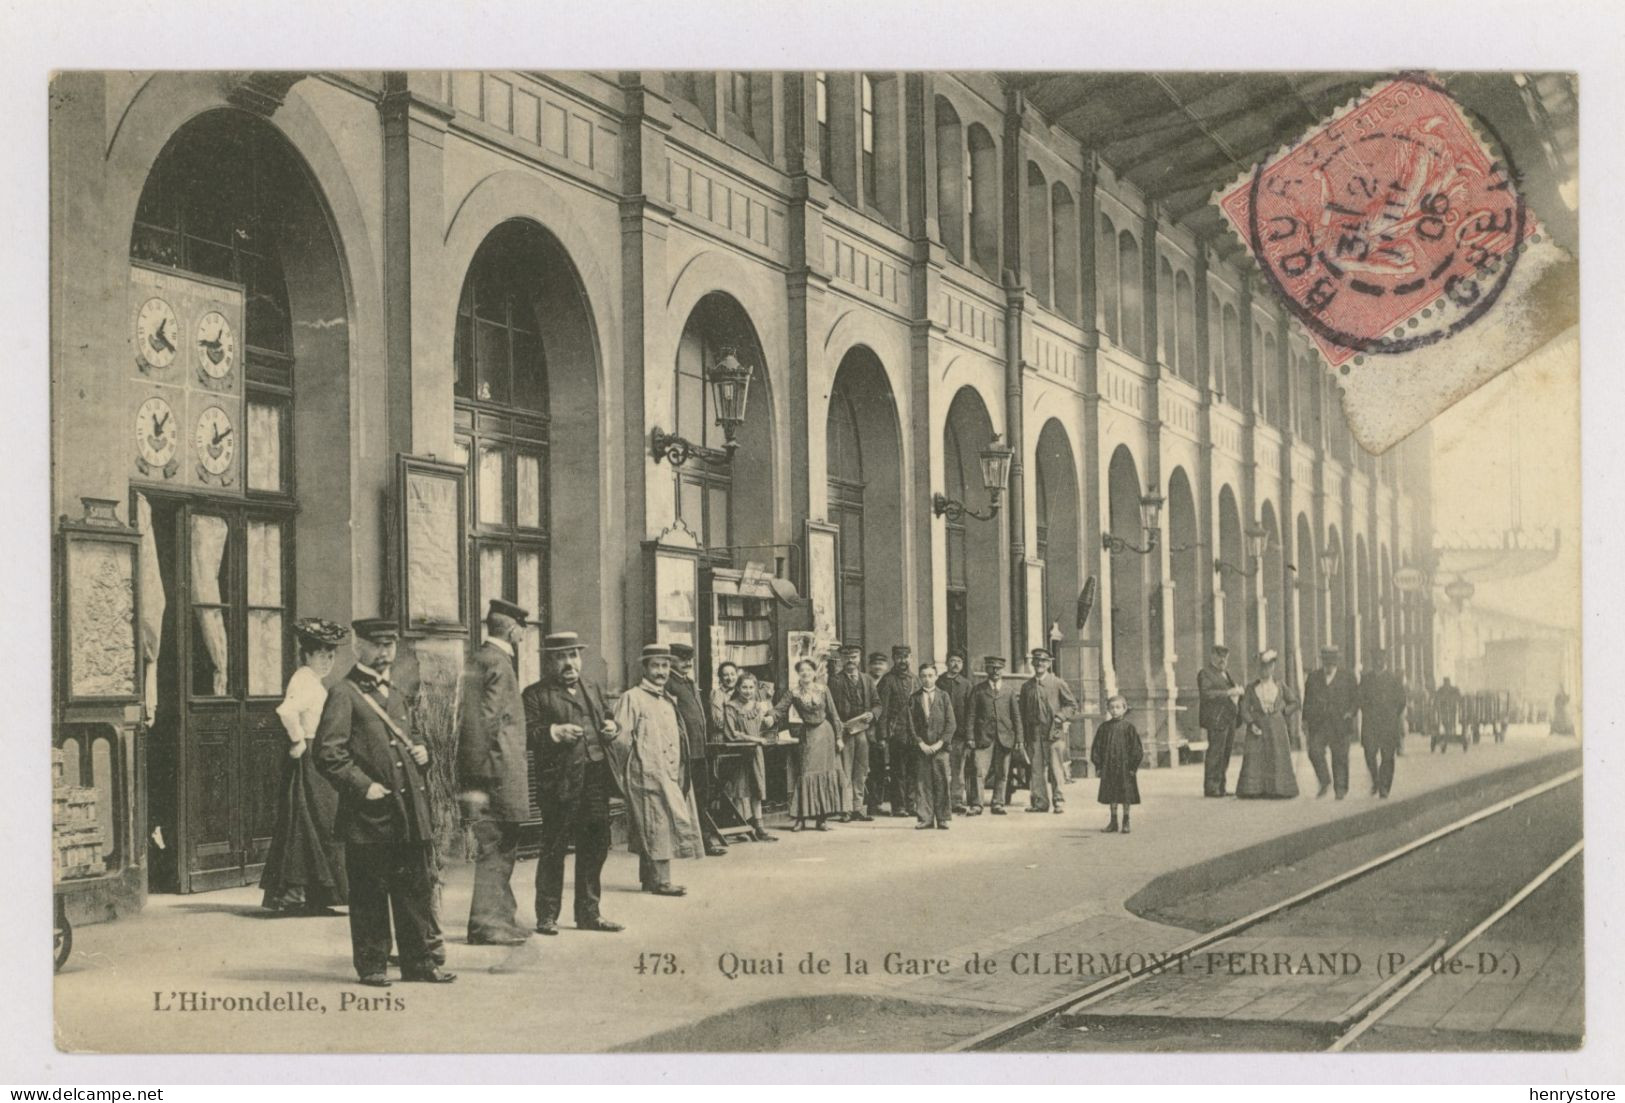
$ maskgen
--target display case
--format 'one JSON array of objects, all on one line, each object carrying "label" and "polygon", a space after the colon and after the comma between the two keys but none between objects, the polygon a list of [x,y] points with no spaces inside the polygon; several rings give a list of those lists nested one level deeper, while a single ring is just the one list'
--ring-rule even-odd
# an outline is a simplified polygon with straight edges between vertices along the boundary
[{"label": "display case", "polygon": [[397,612],[407,635],[466,634],[467,580],[467,467],[401,454],[397,458],[395,514],[397,559],[394,575],[398,589]]}]

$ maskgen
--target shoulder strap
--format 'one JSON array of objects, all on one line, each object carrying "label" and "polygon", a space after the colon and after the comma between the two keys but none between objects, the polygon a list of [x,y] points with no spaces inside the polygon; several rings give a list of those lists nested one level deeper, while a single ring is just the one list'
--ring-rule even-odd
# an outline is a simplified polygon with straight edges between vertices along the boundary
[{"label": "shoulder strap", "polygon": [[410,742],[394,721],[372,696],[358,688],[358,692],[366,703],[384,722],[394,739],[400,742],[404,746],[410,746]]}]

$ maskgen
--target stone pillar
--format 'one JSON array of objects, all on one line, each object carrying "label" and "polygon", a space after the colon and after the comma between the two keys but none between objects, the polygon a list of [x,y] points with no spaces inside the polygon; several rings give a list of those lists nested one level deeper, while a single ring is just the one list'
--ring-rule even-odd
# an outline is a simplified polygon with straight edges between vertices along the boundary
[{"label": "stone pillar", "polygon": [[[1257,414],[1254,401],[1255,389],[1252,338],[1252,275],[1244,274],[1240,281],[1239,310],[1239,329],[1242,384],[1245,400],[1242,404],[1243,418],[1241,445],[1243,456],[1241,518],[1243,533],[1261,522],[1258,508],[1255,433]],[[1266,548],[1257,565],[1257,570],[1249,574],[1245,584],[1249,594],[1247,617],[1247,651],[1245,670],[1252,671],[1267,626],[1263,561],[1269,552]]]},{"label": "stone pillar", "polygon": [[[1211,562],[1219,555],[1213,503],[1213,467],[1212,410],[1214,390],[1212,386],[1208,278],[1208,255],[1205,247],[1199,247],[1195,261],[1194,295],[1199,399],[1198,422],[1198,455],[1196,485],[1199,543],[1197,579],[1199,606],[1202,612],[1202,635],[1205,650],[1223,638],[1223,609]],[[1205,655],[1194,657],[1199,665],[1205,661]]]},{"label": "stone pillar", "polygon": [[1300,557],[1307,553],[1296,547],[1296,520],[1293,454],[1294,435],[1294,407],[1288,339],[1288,320],[1285,312],[1278,312],[1276,319],[1277,362],[1265,366],[1274,384],[1278,387],[1282,412],[1280,457],[1281,487],[1281,516],[1283,564],[1291,564],[1298,569],[1288,571],[1284,565],[1283,653],[1288,659],[1286,677],[1301,691],[1306,662],[1312,661],[1310,656],[1302,656],[1298,626],[1298,608],[1304,590],[1297,584],[1304,578]]},{"label": "stone pillar", "polygon": [[1024,462],[1024,343],[1026,284],[1022,243],[1029,216],[1023,182],[1024,162],[1025,98],[1019,91],[1007,91],[1004,135],[1005,315],[1006,345],[1005,384],[1005,443],[1013,452],[1005,501],[1008,554],[1006,561],[1008,576],[1009,633],[1012,669],[1029,670],[1026,616],[1026,512]]},{"label": "stone pillar", "polygon": [[[1177,690],[1173,666],[1175,616],[1168,513],[1163,513],[1157,549],[1141,559],[1145,591],[1158,605],[1158,624],[1149,625],[1149,607],[1141,613],[1147,617],[1146,662],[1148,694],[1159,718],[1155,756],[1158,764],[1170,764],[1175,758],[1174,740],[1177,732]],[[1150,370],[1146,388],[1146,468],[1140,493],[1152,490],[1167,501],[1161,450],[1160,380],[1163,370],[1157,338],[1160,327],[1157,269],[1159,257],[1158,224],[1155,213],[1148,213],[1141,219],[1143,310],[1146,357]],[[1152,628],[1158,635],[1153,648]]]},{"label": "stone pillar", "polygon": [[1099,218],[1096,190],[1096,168],[1094,154],[1085,155],[1079,202],[1081,315],[1083,323],[1080,380],[1084,394],[1084,421],[1079,458],[1082,468],[1078,475],[1084,498],[1079,527],[1080,547],[1078,561],[1082,576],[1096,580],[1097,605],[1082,633],[1084,683],[1079,689],[1081,702],[1096,715],[1102,712],[1102,697],[1104,693],[1103,630],[1105,611],[1104,564],[1107,558],[1101,547],[1102,507],[1100,488],[1099,421],[1100,397],[1098,375],[1099,330],[1098,307],[1097,237]]}]

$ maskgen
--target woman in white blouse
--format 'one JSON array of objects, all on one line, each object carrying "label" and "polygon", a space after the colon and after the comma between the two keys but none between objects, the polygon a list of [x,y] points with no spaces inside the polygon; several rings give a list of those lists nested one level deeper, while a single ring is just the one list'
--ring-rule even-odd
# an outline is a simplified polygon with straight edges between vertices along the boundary
[{"label": "woman in white blouse", "polygon": [[319,776],[308,753],[328,694],[323,680],[334,667],[336,648],[349,635],[346,628],[326,620],[307,618],[295,623],[301,664],[289,680],[284,699],[276,711],[289,739],[278,800],[277,823],[261,879],[265,908],[286,914],[336,914],[330,906],[347,900],[347,883],[342,861],[331,835],[337,796]]},{"label": "woman in white blouse", "polygon": [[1288,717],[1299,708],[1297,697],[1288,684],[1278,680],[1279,657],[1275,649],[1267,649],[1259,657],[1261,673],[1247,688],[1241,704],[1241,719],[1246,732],[1243,764],[1236,790],[1238,798],[1292,798],[1298,795],[1288,732]]}]

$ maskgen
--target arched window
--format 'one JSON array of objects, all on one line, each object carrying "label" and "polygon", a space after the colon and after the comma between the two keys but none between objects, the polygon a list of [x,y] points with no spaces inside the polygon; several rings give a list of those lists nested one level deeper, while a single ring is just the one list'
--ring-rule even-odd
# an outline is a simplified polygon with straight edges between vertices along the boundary
[{"label": "arched window", "polygon": [[826,179],[830,179],[832,156],[828,72],[820,71],[815,73],[815,109],[821,173]]},{"label": "arched window", "polygon": [[998,194],[999,167],[997,149],[989,132],[979,124],[972,123],[967,130],[967,143],[970,172],[970,207],[969,218],[972,260],[988,278],[998,280],[1000,273],[1000,225],[1001,215]]},{"label": "arched window", "polygon": [[1177,372],[1177,322],[1174,303],[1173,270],[1166,257],[1159,256],[1157,266],[1157,360],[1171,371]]},{"label": "arched window", "polygon": [[832,393],[826,440],[830,521],[840,528],[839,600],[841,637],[844,643],[861,646],[865,640],[864,501],[865,480],[858,419],[848,388]]},{"label": "arched window", "polygon": [[1118,278],[1121,307],[1119,344],[1132,355],[1144,356],[1143,283],[1140,246],[1133,234],[1124,229],[1118,236]]},{"label": "arched window", "polygon": [[969,181],[963,132],[959,117],[948,100],[939,94],[935,99],[938,223],[944,246],[951,259],[963,263],[965,259],[965,194]]},{"label": "arched window", "polygon": [[1207,316],[1208,339],[1207,348],[1208,386],[1210,390],[1222,396],[1225,390],[1222,308],[1217,296],[1210,292]]},{"label": "arched window", "polygon": [[1223,390],[1229,403],[1239,409],[1243,408],[1247,400],[1243,387],[1239,316],[1233,306],[1226,304],[1222,311],[1224,375],[1225,381]]},{"label": "arched window", "polygon": [[1265,403],[1264,399],[1266,378],[1264,366],[1264,338],[1262,328],[1255,320],[1252,324],[1251,362],[1252,374],[1252,409],[1257,417],[1265,420]]},{"label": "arched window", "polygon": [[1051,238],[1048,183],[1036,163],[1029,161],[1026,168],[1027,190],[1027,216],[1025,230],[1025,260],[1029,286],[1038,302],[1047,307],[1052,305],[1050,256]]},{"label": "arched window", "polygon": [[1069,189],[1058,180],[1052,187],[1051,197],[1053,232],[1052,262],[1054,271],[1054,303],[1056,311],[1073,322],[1079,321],[1079,228],[1077,206]]},{"label": "arched window", "polygon": [[1198,383],[1198,374],[1196,350],[1196,320],[1194,310],[1194,291],[1192,283],[1185,271],[1181,270],[1175,276],[1175,301],[1177,348],[1177,373],[1191,383]]},{"label": "arched window", "polygon": [[1110,218],[1103,213],[1099,220],[1096,251],[1098,292],[1097,297],[1098,326],[1115,344],[1119,339],[1119,315],[1120,311],[1119,272],[1117,249],[1117,233]]},{"label": "arched window", "polygon": [[1282,427],[1281,392],[1277,342],[1274,333],[1265,333],[1263,343],[1261,387],[1265,420],[1272,426]]},{"label": "arched window", "polygon": [[861,165],[863,181],[863,194],[866,205],[872,208],[877,206],[878,184],[876,153],[875,84],[873,78],[866,74],[860,76],[860,119]]}]

